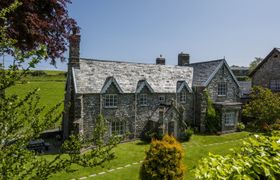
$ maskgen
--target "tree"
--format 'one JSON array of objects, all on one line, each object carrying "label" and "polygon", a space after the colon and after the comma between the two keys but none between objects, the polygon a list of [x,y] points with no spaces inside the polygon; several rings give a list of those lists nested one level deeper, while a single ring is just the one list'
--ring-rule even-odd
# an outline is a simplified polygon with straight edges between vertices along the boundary
[{"label": "tree", "polygon": [[255,56],[255,60],[252,61],[249,65],[249,72],[252,72],[258,65],[263,59],[264,58],[256,57]]},{"label": "tree", "polygon": [[252,123],[261,127],[274,124],[277,120],[280,120],[280,95],[276,93],[274,93],[270,90],[266,88],[258,87],[254,87],[251,94],[250,95],[250,99],[249,103],[244,106],[243,111],[243,115],[252,119]]},{"label": "tree", "polygon": [[[120,138],[114,137],[109,138],[105,143],[102,138],[98,138],[98,143],[94,140],[95,136],[89,140],[84,140],[83,137],[73,135],[69,140],[65,142],[63,146],[64,154],[55,155],[50,161],[42,156],[40,158],[36,152],[27,150],[27,146],[30,141],[39,137],[41,132],[47,129],[61,118],[61,114],[58,110],[61,103],[51,108],[48,112],[44,112],[44,107],[38,106],[40,98],[37,93],[38,88],[26,94],[22,99],[15,95],[10,95],[2,94],[0,98],[0,157],[1,161],[0,166],[0,179],[46,179],[53,174],[60,171],[69,169],[72,164],[76,164],[82,166],[88,166],[92,167],[101,165],[105,162],[110,160],[115,157],[111,150],[120,142]],[[7,69],[0,69],[0,91],[2,92],[13,86],[24,77],[31,67],[36,67],[34,66],[47,56],[46,47],[41,45],[34,50],[23,52],[15,46],[17,41],[12,39],[7,36],[7,29],[8,23],[4,26],[0,26],[0,54],[4,54],[8,51],[13,51],[14,64]],[[20,4],[16,2],[0,11],[0,19],[4,22],[8,20],[5,17],[17,8]],[[95,131],[105,134],[105,132],[101,118],[100,122]],[[80,151],[89,147],[94,147],[91,151],[81,154]]]},{"label": "tree", "polygon": [[145,180],[170,180],[168,179],[176,180],[183,179],[184,175],[184,167],[182,162],[183,158],[183,150],[181,145],[174,137],[167,135],[165,135],[162,140],[153,140],[151,144],[150,149],[146,152],[146,156],[145,160],[144,160],[140,170],[140,179]]},{"label": "tree", "polygon": [[[67,9],[67,4],[71,3],[71,0],[42,0],[38,1],[34,0],[18,0],[22,4],[13,11],[8,11],[6,21],[0,20],[0,26],[7,25],[7,36],[12,39],[16,39],[14,46],[23,51],[29,51],[38,48],[39,45],[42,44],[46,45],[47,55],[45,58],[51,58],[53,64],[55,64],[55,59],[59,58],[64,61],[63,53],[67,50],[68,39],[70,35],[71,31],[75,31],[79,29],[75,20],[69,17]],[[2,0],[0,3],[0,10],[9,7],[15,0]]]}]

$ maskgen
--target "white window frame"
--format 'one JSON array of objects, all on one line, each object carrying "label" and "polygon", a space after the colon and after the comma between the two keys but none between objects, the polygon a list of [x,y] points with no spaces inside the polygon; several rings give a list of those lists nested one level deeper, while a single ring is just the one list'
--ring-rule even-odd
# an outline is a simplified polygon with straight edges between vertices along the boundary
[{"label": "white window frame", "polygon": [[117,94],[105,94],[103,99],[104,103],[104,107],[107,108],[117,108],[118,98]]},{"label": "white window frame", "polygon": [[236,117],[236,113],[233,111],[229,111],[231,112],[225,112],[224,117],[224,125],[227,126],[234,126],[235,125]]},{"label": "white window frame", "polygon": [[140,94],[139,97],[139,102],[140,106],[147,106],[148,105],[147,94]]},{"label": "white window frame", "polygon": [[227,94],[227,83],[225,82],[219,82],[218,85],[218,96],[226,96]]},{"label": "white window frame", "polygon": [[115,121],[111,121],[110,125],[111,135],[124,135],[126,132],[126,123],[125,121],[121,121],[117,120]]},{"label": "white window frame", "polygon": [[273,91],[280,91],[280,79],[276,79],[274,80],[270,80],[270,89]]},{"label": "white window frame", "polygon": [[186,92],[182,92],[179,94],[180,102],[182,103],[186,103]]},{"label": "white window frame", "polygon": [[164,95],[160,95],[159,97],[159,101],[160,103],[164,103],[165,101],[165,96]]}]

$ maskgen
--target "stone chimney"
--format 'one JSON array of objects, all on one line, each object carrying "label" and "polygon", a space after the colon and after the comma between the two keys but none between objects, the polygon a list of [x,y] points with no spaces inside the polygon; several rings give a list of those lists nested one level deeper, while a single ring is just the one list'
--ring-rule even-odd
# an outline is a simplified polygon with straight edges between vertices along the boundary
[{"label": "stone chimney", "polygon": [[79,67],[80,53],[80,37],[79,33],[77,29],[74,29],[72,34],[69,39],[69,66],[74,67]]},{"label": "stone chimney", "polygon": [[160,57],[156,58],[156,64],[159,65],[165,65],[165,58],[161,57],[163,56],[161,54]]},{"label": "stone chimney", "polygon": [[182,52],[179,54],[178,55],[178,66],[188,66],[190,62],[190,55]]}]

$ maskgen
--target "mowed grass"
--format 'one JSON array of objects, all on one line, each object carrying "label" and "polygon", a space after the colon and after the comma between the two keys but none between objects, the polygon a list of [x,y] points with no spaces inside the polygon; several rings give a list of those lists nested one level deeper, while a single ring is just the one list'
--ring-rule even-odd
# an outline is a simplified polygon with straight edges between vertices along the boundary
[{"label": "mowed grass", "polygon": [[[135,141],[118,145],[114,150],[117,158],[104,165],[104,168],[100,167],[90,168],[86,168],[75,166],[72,167],[77,171],[70,173],[63,172],[55,175],[50,178],[54,180],[67,179],[78,179],[82,177],[87,177],[87,179],[118,180],[138,180],[139,174],[140,164],[132,164],[140,161],[145,158],[145,153],[149,148],[149,144],[146,144],[140,141]],[[183,143],[182,142],[185,154],[183,161],[186,167],[185,179],[194,179],[194,174],[193,170],[198,163],[201,158],[206,157],[209,153],[212,153],[224,155],[233,152],[229,149],[233,149],[238,152],[242,143],[243,139],[249,136],[249,132],[241,132],[239,133],[235,133],[218,136],[194,135],[190,141],[191,142]],[[94,176],[96,177],[89,177],[90,175],[99,173],[101,172],[106,172],[105,174]],[[111,169],[115,169],[112,173],[107,171]],[[44,157],[50,158],[53,157],[49,155]],[[117,169],[115,168],[122,167],[122,169]],[[128,167],[125,167],[127,165],[132,165]]]},{"label": "mowed grass", "polygon": [[[48,74],[45,76],[27,76],[25,79],[24,83],[20,82],[19,82],[14,86],[13,86],[6,91],[7,95],[10,95],[15,94],[22,98],[26,96],[27,94],[35,89],[39,88],[40,89],[38,92],[40,99],[39,105],[41,106],[45,106],[45,108],[44,112],[46,112],[57,104],[63,101],[64,97],[65,82],[66,78],[63,74],[63,72],[61,71],[44,71]],[[62,113],[63,107],[63,103],[60,109]]]}]

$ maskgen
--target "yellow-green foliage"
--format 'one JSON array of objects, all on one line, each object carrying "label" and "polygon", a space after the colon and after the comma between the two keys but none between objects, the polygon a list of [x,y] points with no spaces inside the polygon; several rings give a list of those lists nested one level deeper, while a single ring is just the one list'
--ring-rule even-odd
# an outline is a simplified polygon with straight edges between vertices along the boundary
[{"label": "yellow-green foliage", "polygon": [[183,149],[180,143],[176,141],[177,140],[173,137],[168,135],[165,135],[162,140],[152,140],[152,142],[150,148],[146,153],[146,157],[142,165],[140,172],[140,179],[145,180],[176,180],[183,179],[184,173],[184,169],[185,169],[182,162],[183,156]]}]

